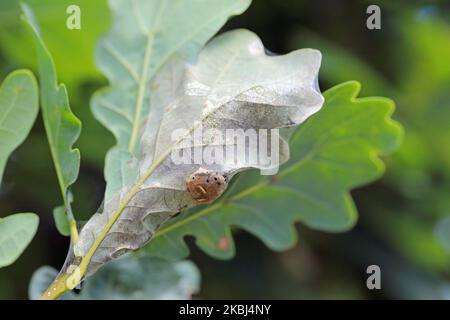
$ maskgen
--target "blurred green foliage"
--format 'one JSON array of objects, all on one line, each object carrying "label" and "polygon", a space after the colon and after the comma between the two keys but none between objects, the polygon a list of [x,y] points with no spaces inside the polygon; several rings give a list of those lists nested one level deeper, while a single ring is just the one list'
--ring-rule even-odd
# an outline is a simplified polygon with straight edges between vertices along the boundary
[{"label": "blurred green foliage", "polygon": [[384,58],[392,61],[395,71],[394,76],[389,78],[349,50],[312,33],[300,34],[294,42],[318,48],[324,53],[324,64],[322,80],[334,82],[350,78],[359,80],[368,85],[366,89],[369,94],[389,95],[396,101],[398,108],[397,118],[405,125],[406,134],[403,146],[389,161],[389,171],[382,183],[384,188],[375,193],[376,197],[367,198],[369,226],[390,244],[413,262],[431,270],[444,272],[449,266],[449,256],[445,249],[435,236],[434,231],[440,218],[450,214],[450,149],[448,145],[450,138],[450,32],[450,26],[437,15],[423,17],[421,11],[406,8],[391,21],[395,31],[396,50],[386,50],[390,54]]},{"label": "blurred green foliage", "polygon": [[[112,138],[96,121],[92,121],[92,116],[89,109],[89,97],[99,83],[106,83],[101,74],[94,66],[94,51],[96,40],[109,27],[109,12],[105,0],[88,1],[90,0],[75,1],[65,0],[59,1],[43,0],[24,1],[29,4],[35,14],[42,33],[43,39],[54,59],[59,80],[66,85],[71,103],[74,107],[74,113],[79,117],[83,124],[82,134],[78,142],[78,146],[83,149],[83,160],[96,165],[102,165],[105,152],[113,142]],[[14,0],[5,0],[0,3],[0,57],[2,57],[0,64],[0,76],[4,77],[5,73],[21,66],[26,66],[36,70],[38,61],[33,53],[33,41],[28,31],[23,26],[20,19],[20,1]],[[66,26],[66,8],[72,4],[78,4],[82,9],[82,30],[69,30]],[[91,139],[92,135],[106,142],[99,145],[95,140]]]},{"label": "blurred green foliage", "polygon": [[[308,46],[320,49],[324,55],[320,79],[322,90],[347,80],[357,80],[362,83],[362,96],[377,95],[393,98],[397,105],[396,117],[405,126],[405,141],[400,150],[387,159],[387,173],[381,182],[352,192],[360,214],[360,221],[352,232],[336,235],[319,233],[299,226],[299,243],[295,248],[280,254],[273,253],[248,234],[241,232],[236,237],[237,257],[229,262],[216,261],[206,256],[193,246],[191,256],[202,271],[203,285],[200,296],[207,298],[450,298],[449,215],[450,209],[450,3],[443,1],[344,1],[256,0],[245,14],[230,21],[224,29],[244,27],[256,32],[271,51],[281,53]],[[105,1],[28,0],[43,30],[44,39],[55,58],[59,79],[67,84],[73,112],[83,121],[83,132],[77,144],[83,154],[80,178],[73,190],[76,201],[74,210],[81,219],[86,219],[100,203],[104,187],[102,169],[105,152],[113,143],[112,136],[93,119],[89,109],[89,100],[92,93],[107,83],[92,64],[95,40],[109,27],[109,15]],[[30,247],[14,266],[2,269],[0,273],[0,298],[27,298],[26,289],[32,272],[43,264],[61,265],[67,249],[67,239],[60,236],[54,227],[51,209],[58,204],[58,190],[42,125],[38,121],[29,139],[17,150],[9,161],[0,195],[0,212],[34,211],[40,214],[41,223],[37,236]],[[0,75],[2,79],[13,69],[27,67],[35,69],[31,40],[20,25],[18,1],[4,0],[0,2]],[[370,264],[381,265],[383,290],[375,292],[365,289],[366,267]],[[366,7],[374,2],[381,6],[382,13],[382,30],[371,31],[365,28]],[[71,31],[65,28],[67,4],[79,4],[82,9],[82,29]]]}]

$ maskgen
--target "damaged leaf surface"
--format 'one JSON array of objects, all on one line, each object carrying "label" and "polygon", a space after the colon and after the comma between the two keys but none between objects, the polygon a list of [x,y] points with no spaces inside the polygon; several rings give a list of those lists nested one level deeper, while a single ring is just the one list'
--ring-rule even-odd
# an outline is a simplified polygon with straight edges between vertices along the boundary
[{"label": "damaged leaf surface", "polygon": [[[229,180],[237,173],[249,168],[272,169],[259,162],[248,164],[246,154],[258,154],[260,146],[245,145],[245,152],[236,152],[233,158],[226,157],[223,163],[175,163],[171,152],[185,151],[191,159],[197,151],[210,147],[217,151],[236,145],[235,141],[208,139],[190,141],[192,137],[211,129],[224,136],[227,129],[241,130],[282,129],[298,125],[321,107],[323,99],[316,85],[320,61],[320,52],[310,49],[299,50],[283,56],[267,56],[260,40],[255,34],[245,30],[237,30],[218,36],[205,47],[194,64],[188,62],[179,55],[174,55],[154,78],[158,86],[150,95],[151,107],[141,134],[140,154],[135,156],[123,150],[116,149],[108,155],[116,164],[110,167],[120,179],[108,185],[103,212],[92,217],[82,230],[74,251],[76,256],[85,257],[97,245],[89,266],[90,273],[104,263],[130,250],[136,250],[149,240],[158,228],[170,218],[182,210],[198,204],[186,188],[186,178],[199,169],[220,173]],[[289,157],[288,140],[291,130],[281,130],[279,137],[279,161],[283,164]],[[172,133],[183,128],[186,133],[174,141]]]}]

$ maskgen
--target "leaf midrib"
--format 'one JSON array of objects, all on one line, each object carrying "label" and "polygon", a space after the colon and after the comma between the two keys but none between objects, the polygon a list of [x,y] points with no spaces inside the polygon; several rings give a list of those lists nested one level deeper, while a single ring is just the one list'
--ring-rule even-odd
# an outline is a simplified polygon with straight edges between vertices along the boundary
[{"label": "leaf midrib", "polygon": [[145,52],[143,65],[143,69],[140,80],[139,84],[139,88],[138,95],[132,127],[132,132],[130,138],[128,147],[128,151],[132,154],[135,147],[140,121],[143,103],[145,95],[145,89],[147,81],[149,63],[152,50],[154,37],[154,33],[150,31],[147,35],[146,49]]},{"label": "leaf midrib", "polygon": [[150,59],[153,50],[154,36],[156,30],[156,26],[159,24],[162,13],[165,10],[167,1],[163,2],[163,3],[159,8],[154,21],[151,27],[148,31],[143,27],[142,21],[140,16],[136,10],[136,5],[134,0],[131,2],[133,7],[133,12],[137,20],[140,27],[143,28],[141,31],[146,32],[146,45],[144,55],[144,59],[142,69],[141,77],[139,80],[139,86],[138,97],[136,103],[135,111],[133,119],[132,127],[132,131],[129,142],[128,146],[128,150],[132,155],[136,144],[138,131],[141,119],[141,113],[144,99],[145,95],[146,83],[147,85],[149,67]]}]

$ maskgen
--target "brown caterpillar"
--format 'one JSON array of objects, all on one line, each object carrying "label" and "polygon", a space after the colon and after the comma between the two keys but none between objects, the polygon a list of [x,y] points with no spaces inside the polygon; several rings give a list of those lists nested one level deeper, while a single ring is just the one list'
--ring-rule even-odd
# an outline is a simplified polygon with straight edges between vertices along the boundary
[{"label": "brown caterpillar", "polygon": [[217,199],[224,191],[228,181],[227,176],[201,168],[195,172],[188,177],[186,181],[187,190],[191,195],[194,200],[199,203],[210,203]]}]

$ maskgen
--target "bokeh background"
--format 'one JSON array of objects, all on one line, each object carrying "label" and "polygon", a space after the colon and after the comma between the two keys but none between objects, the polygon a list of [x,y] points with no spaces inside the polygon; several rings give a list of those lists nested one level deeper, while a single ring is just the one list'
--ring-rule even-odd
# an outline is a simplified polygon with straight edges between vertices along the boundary
[{"label": "bokeh background", "polygon": [[[372,95],[391,97],[398,105],[394,117],[404,125],[406,132],[402,148],[386,159],[387,172],[381,180],[352,192],[359,211],[359,222],[352,232],[333,234],[310,230],[298,224],[299,242],[293,249],[280,253],[272,252],[258,240],[243,231],[235,232],[237,256],[231,261],[218,261],[207,256],[191,244],[191,258],[199,267],[202,273],[201,298],[368,299],[450,299],[450,1],[413,1],[256,0],[244,14],[229,21],[223,29],[247,28],[257,33],[271,52],[284,53],[298,48],[309,47],[320,49],[323,55],[320,83],[323,90],[346,80],[359,80],[362,84],[362,96]],[[72,110],[83,122],[82,134],[76,145],[83,153],[80,177],[73,189],[75,197],[74,209],[79,219],[85,220],[99,207],[104,189],[102,169],[105,153],[114,142],[112,137],[90,114],[89,99],[95,90],[106,85],[106,80],[95,68],[93,60],[95,42],[108,28],[110,20],[106,0],[26,0],[36,13],[46,43],[54,57],[60,81],[67,84]],[[34,270],[45,264],[59,268],[63,263],[68,247],[68,239],[59,235],[53,223],[52,209],[61,202],[42,123],[39,118],[29,137],[10,159],[0,191],[0,217],[16,212],[32,211],[39,214],[41,221],[37,235],[30,246],[16,263],[0,270],[0,299],[26,299],[29,280]],[[26,67],[36,71],[34,47],[19,18],[19,0],[0,0],[0,80],[14,69]],[[82,12],[82,28],[78,31],[66,30],[66,7],[71,4],[79,4]],[[366,287],[366,267],[374,263],[381,267],[382,289],[370,291]],[[366,25],[366,7],[374,3],[381,7],[381,30],[367,30]]]}]

